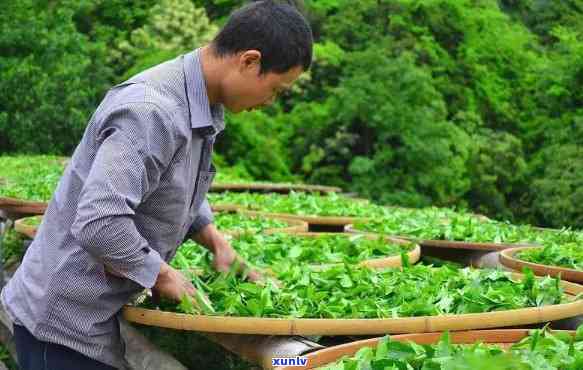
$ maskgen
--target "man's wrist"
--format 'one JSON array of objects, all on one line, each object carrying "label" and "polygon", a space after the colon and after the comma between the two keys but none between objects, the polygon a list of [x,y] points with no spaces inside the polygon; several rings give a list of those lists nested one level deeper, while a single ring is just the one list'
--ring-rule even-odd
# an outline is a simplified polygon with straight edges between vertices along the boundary
[{"label": "man's wrist", "polygon": [[171,268],[170,267],[167,263],[163,261],[161,264],[158,278],[167,276],[170,272]]},{"label": "man's wrist", "polygon": [[224,238],[220,232],[216,228],[213,224],[209,224],[198,232],[193,239],[213,253],[215,253],[218,249],[222,248],[225,243]]}]

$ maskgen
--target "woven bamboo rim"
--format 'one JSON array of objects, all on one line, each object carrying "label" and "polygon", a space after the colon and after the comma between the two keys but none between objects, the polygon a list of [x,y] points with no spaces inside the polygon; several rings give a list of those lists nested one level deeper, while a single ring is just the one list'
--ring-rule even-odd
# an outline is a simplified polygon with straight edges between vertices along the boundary
[{"label": "woven bamboo rim", "polygon": [[28,201],[14,198],[0,197],[0,209],[10,215],[21,216],[36,215],[40,215],[44,214],[48,206],[48,203],[42,202],[32,201]]},{"label": "woven bamboo rim", "polygon": [[[392,256],[380,257],[362,261],[358,265],[378,269],[400,267],[402,266],[401,255],[394,255]],[[286,233],[297,236],[314,238],[333,235],[343,236],[348,238],[353,236],[345,233],[308,232],[291,231]],[[412,244],[411,241],[391,237],[372,235],[365,235],[366,238],[370,239],[374,239],[381,237],[388,242],[400,245],[405,245]],[[421,256],[421,248],[416,243],[412,250],[407,253],[408,259],[410,264],[414,264],[418,262]],[[325,264],[322,267],[330,266],[334,264]]]},{"label": "woven bamboo rim", "polygon": [[369,220],[367,218],[349,217],[318,216],[300,215],[291,214],[285,213],[274,213],[268,212],[247,210],[250,214],[254,214],[272,217],[276,217],[299,220],[306,222],[310,225],[340,226],[344,226],[356,223],[357,222],[365,222]]},{"label": "woven bamboo rim", "polygon": [[[277,220],[285,223],[288,225],[285,227],[281,227],[269,228],[262,231],[263,234],[284,233],[297,233],[306,232],[308,229],[308,224],[304,221],[279,217],[267,216],[254,214],[244,210],[239,210],[233,211],[234,210],[218,211],[221,212],[225,212],[236,213],[247,216],[251,218],[263,218]],[[245,231],[239,231],[221,230],[222,233],[235,237],[245,234]]]},{"label": "woven bamboo rim", "polygon": [[[430,247],[450,249],[478,250],[485,251],[501,251],[518,247],[532,247],[532,245],[526,244],[495,243],[491,242],[476,242],[460,241],[438,240],[418,240],[412,237],[398,235],[394,237],[401,239],[415,241],[419,243],[423,247]],[[349,233],[364,234],[377,234],[372,232],[362,231],[354,228],[353,224],[345,225],[345,231]]]},{"label": "woven bamboo rim", "polygon": [[560,233],[565,231],[566,230],[552,228],[540,227],[533,227],[533,229],[539,231],[543,232]]},{"label": "woven bamboo rim", "polygon": [[328,186],[316,185],[292,184],[281,184],[273,183],[275,184],[263,183],[217,183],[211,185],[210,191],[215,192],[235,191],[236,192],[273,192],[286,194],[293,191],[298,192],[310,192],[323,193],[341,192],[342,188]]},{"label": "woven bamboo rim", "polygon": [[244,208],[238,205],[234,204],[220,204],[218,205],[211,205],[211,210],[215,212],[226,212],[243,210]]},{"label": "woven bamboo rim", "polygon": [[517,253],[528,249],[537,248],[544,248],[542,247],[521,247],[517,248],[508,249],[500,253],[499,258],[500,262],[505,266],[517,271],[521,271],[523,267],[528,267],[537,275],[543,276],[547,275],[554,276],[559,276],[564,280],[579,283],[583,283],[583,271],[563,267],[539,264],[521,260],[515,257]]},{"label": "woven bamboo rim", "polygon": [[[273,368],[277,370],[313,369],[324,366],[340,360],[343,356],[354,356],[361,348],[368,347],[376,347],[383,337],[364,340],[362,340],[331,347],[310,353],[302,357],[307,358],[307,365],[304,367],[282,366]],[[519,329],[504,329],[500,330],[489,330],[471,331],[453,332],[449,334],[453,344],[473,344],[477,342],[500,345],[501,347],[506,348],[528,336],[529,330]],[[406,342],[411,341],[421,345],[434,344],[438,342],[443,333],[424,333],[420,334],[408,334],[391,336],[392,341]],[[575,335],[575,331],[554,331],[559,332],[567,333],[571,335]]]},{"label": "woven bamboo rim", "polygon": [[[417,333],[497,328],[546,322],[577,316],[583,314],[583,299],[562,304],[483,313],[382,319],[340,319],[264,318],[196,315],[183,314],[128,306],[123,307],[123,314],[126,320],[135,323],[181,330],[238,334],[279,335],[375,335],[391,333]],[[583,286],[562,280],[561,284],[567,295],[574,296],[583,292]],[[522,278],[522,274],[513,274],[515,278]]]},{"label": "woven bamboo rim", "polygon": [[38,226],[30,225],[28,225],[25,223],[27,219],[31,218],[29,217],[25,218],[22,218],[15,221],[14,226],[14,230],[19,233],[33,240],[35,236],[38,228]]}]

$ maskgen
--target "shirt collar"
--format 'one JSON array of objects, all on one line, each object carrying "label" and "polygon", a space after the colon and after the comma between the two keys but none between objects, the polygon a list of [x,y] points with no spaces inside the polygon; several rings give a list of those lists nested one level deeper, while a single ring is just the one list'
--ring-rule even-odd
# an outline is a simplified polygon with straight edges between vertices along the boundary
[{"label": "shirt collar", "polygon": [[212,126],[216,134],[225,128],[224,117],[224,109],[222,105],[216,104],[211,106],[208,97],[200,57],[200,48],[184,55],[184,69],[186,90],[190,114],[190,119],[192,128],[199,128]]}]

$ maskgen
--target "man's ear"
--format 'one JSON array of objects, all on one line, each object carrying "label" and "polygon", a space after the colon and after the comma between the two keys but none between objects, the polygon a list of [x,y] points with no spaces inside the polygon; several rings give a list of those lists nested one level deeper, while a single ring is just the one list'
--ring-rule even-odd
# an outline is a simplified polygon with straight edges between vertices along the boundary
[{"label": "man's ear", "polygon": [[248,50],[241,53],[239,57],[239,66],[241,73],[247,73],[252,72],[255,74],[259,74],[261,67],[261,59],[262,55],[260,51],[256,50]]}]

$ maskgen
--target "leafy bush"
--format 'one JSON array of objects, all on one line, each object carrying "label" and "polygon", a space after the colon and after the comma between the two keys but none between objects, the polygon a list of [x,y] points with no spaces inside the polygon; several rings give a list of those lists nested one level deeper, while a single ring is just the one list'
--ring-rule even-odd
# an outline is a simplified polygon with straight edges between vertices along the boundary
[{"label": "leafy bush", "polygon": [[213,38],[218,29],[214,24],[210,23],[203,8],[196,8],[190,0],[165,0],[157,3],[148,10],[148,18],[143,26],[132,31],[127,39],[122,39],[111,52],[111,61],[130,67],[123,78],[128,78],[150,67],[172,58],[182,53],[188,52],[205,44]]},{"label": "leafy bush", "polygon": [[0,97],[0,104],[3,112],[0,116],[0,134],[2,145],[0,152],[71,153],[84,131],[85,125],[105,90],[112,75],[111,70],[105,62],[106,49],[102,43],[89,43],[86,37],[76,30],[73,18],[76,2],[67,0],[54,7],[47,1],[24,0],[5,4],[0,11],[0,47],[3,51],[0,57],[0,89],[4,92]]}]

